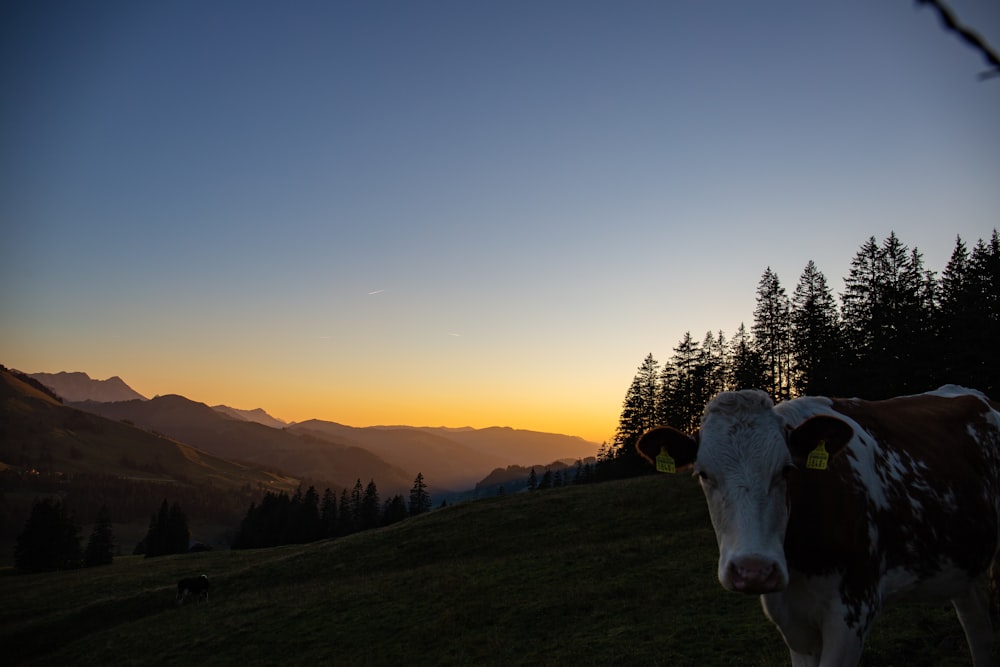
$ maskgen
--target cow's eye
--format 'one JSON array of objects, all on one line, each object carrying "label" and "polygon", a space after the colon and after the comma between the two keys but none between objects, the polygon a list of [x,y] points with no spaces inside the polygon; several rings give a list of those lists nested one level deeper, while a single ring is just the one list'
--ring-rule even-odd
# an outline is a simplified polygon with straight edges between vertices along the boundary
[{"label": "cow's eye", "polygon": [[697,470],[696,473],[702,482],[709,484],[714,484],[714,479],[708,474],[703,470]]}]

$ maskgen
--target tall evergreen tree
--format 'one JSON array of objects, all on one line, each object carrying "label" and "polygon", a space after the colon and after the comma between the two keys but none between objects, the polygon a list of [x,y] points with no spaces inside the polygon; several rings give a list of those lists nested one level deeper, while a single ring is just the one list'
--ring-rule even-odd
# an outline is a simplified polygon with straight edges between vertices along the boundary
[{"label": "tall evergreen tree", "polygon": [[704,406],[701,383],[699,377],[699,363],[703,360],[699,343],[692,338],[690,331],[686,331],[676,347],[669,363],[675,370],[675,383],[667,392],[668,418],[665,424],[686,431],[690,431],[697,427],[698,420]]},{"label": "tall evergreen tree", "polygon": [[659,371],[659,364],[649,353],[638,369],[637,373],[626,394],[613,446],[613,458],[607,462],[616,469],[611,476],[620,477],[632,476],[643,470],[643,464],[635,449],[635,445],[642,433],[657,424],[657,406]]},{"label": "tall evergreen tree", "polygon": [[366,530],[375,528],[381,525],[381,502],[375,481],[371,479],[365,489],[362,501],[362,528]]},{"label": "tall evergreen tree", "polygon": [[972,378],[974,384],[989,395],[996,397],[1000,394],[1000,348],[996,343],[1000,338],[1000,233],[995,229],[988,242],[978,242],[970,259],[971,269],[978,292],[983,324],[980,336],[980,345],[983,355],[976,377]]},{"label": "tall evergreen tree", "polygon": [[363,516],[363,510],[362,512],[364,493],[364,488],[359,477],[351,491],[350,511],[351,515],[351,522],[355,531],[364,529]]},{"label": "tall evergreen tree", "polygon": [[941,379],[974,387],[994,397],[1000,392],[1000,351],[995,343],[1000,337],[1000,277],[1000,236],[995,229],[989,242],[979,239],[968,256],[962,257],[963,246],[957,247],[942,279],[942,351],[945,358],[947,374]]},{"label": "tall evergreen tree", "polygon": [[431,498],[426,489],[426,485],[422,473],[418,472],[410,492],[408,511],[410,516],[414,516],[431,511]]},{"label": "tall evergreen tree", "polygon": [[152,515],[146,536],[136,549],[136,553],[144,553],[146,558],[179,553],[187,553],[190,539],[186,516],[176,501],[172,506],[164,499],[157,513]]},{"label": "tall evergreen tree", "polygon": [[22,531],[18,536],[15,547],[14,564],[17,569],[32,572],[38,572],[80,568],[82,559],[78,525],[74,517],[66,508],[63,502],[57,498],[43,498],[34,502],[31,512]]},{"label": "tall evergreen tree", "polygon": [[357,530],[354,520],[351,504],[347,489],[342,489],[339,501],[337,535],[349,535]]},{"label": "tall evergreen tree", "polygon": [[753,344],[750,334],[746,330],[745,324],[741,323],[735,335],[730,344],[730,363],[727,374],[727,387],[732,390],[755,388],[759,389],[765,386],[764,369],[764,363],[762,357]]},{"label": "tall evergreen tree", "polygon": [[923,269],[922,257],[916,249],[911,251],[892,232],[880,247],[872,236],[853,258],[842,298],[841,314],[847,344],[852,356],[847,380],[859,395],[868,398],[880,398],[927,389],[931,373],[926,363],[934,324],[935,281],[933,275]]},{"label": "tall evergreen tree", "polygon": [[382,525],[390,525],[403,520],[407,517],[408,513],[406,502],[401,494],[396,494],[389,500],[385,502],[382,512]]},{"label": "tall evergreen tree", "polygon": [[640,435],[649,428],[656,425],[656,407],[659,363],[649,353],[639,367],[623,402],[623,407],[615,440],[616,453],[620,456],[634,454],[634,445]]},{"label": "tall evergreen tree", "polygon": [[824,276],[818,269],[813,261],[809,260],[799,280],[792,298],[791,313],[791,347],[794,393],[820,395],[836,393],[836,367],[841,358],[842,350],[839,317],[836,302]]},{"label": "tall evergreen tree", "polygon": [[753,325],[751,331],[754,337],[754,343],[764,362],[766,389],[775,401],[785,400],[791,396],[790,373],[790,336],[791,332],[790,305],[785,289],[781,285],[777,274],[767,267],[758,285]]},{"label": "tall evergreen tree", "polygon": [[324,492],[320,507],[321,529],[321,538],[328,538],[336,536],[337,532],[338,515],[336,497],[333,491],[328,486]]},{"label": "tall evergreen tree", "polygon": [[114,555],[114,539],[109,509],[104,505],[99,510],[96,521],[88,540],[83,559],[84,567],[112,564]]}]

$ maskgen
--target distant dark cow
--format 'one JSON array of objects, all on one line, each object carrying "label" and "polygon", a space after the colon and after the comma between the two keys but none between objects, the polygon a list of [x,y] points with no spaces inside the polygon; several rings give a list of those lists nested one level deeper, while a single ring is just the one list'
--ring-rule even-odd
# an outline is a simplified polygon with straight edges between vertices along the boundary
[{"label": "distant dark cow", "polygon": [[699,431],[692,437],[666,426],[649,430],[638,442],[638,451],[665,473],[693,467],[706,497],[719,548],[718,578],[725,589],[760,595],[765,614],[781,631],[795,667],[858,665],[866,637],[883,606],[900,596],[952,600],[965,633],[976,667],[991,665],[992,632],[983,574],[992,566],[997,572],[1000,515],[1000,407],[978,392],[950,385],[926,394],[874,401],[804,397],[775,405],[766,393],[754,390],[721,393],[706,406]]},{"label": "distant dark cow", "polygon": [[178,605],[183,603],[189,597],[193,597],[202,599],[207,602],[208,600],[209,581],[206,575],[203,574],[197,577],[185,578],[180,580],[177,585],[177,591],[176,600]]}]

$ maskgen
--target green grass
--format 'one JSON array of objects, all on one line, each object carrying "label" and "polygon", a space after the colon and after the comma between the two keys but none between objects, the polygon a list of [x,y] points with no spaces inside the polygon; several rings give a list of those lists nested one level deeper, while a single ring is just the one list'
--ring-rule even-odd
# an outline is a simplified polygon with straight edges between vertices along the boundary
[{"label": "green grass", "polygon": [[[689,480],[663,476],[490,499],[448,508],[383,529],[310,545],[244,552],[220,551],[147,560],[125,556],[106,568],[38,575],[22,575],[0,569],[0,638],[5,664],[64,665],[299,664],[352,665],[783,665],[789,660],[777,630],[763,616],[757,598],[724,592],[715,579],[717,551],[700,491]],[[970,665],[960,625],[947,604],[895,608],[875,629],[863,665]],[[178,578],[205,572],[213,585],[209,604],[174,605],[174,587]]]}]

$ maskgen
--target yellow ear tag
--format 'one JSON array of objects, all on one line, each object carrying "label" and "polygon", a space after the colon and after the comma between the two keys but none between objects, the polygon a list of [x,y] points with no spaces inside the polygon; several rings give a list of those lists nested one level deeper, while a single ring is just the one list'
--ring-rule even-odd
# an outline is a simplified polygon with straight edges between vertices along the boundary
[{"label": "yellow ear tag", "polygon": [[656,468],[658,472],[665,473],[676,473],[675,461],[667,452],[665,448],[661,448],[661,452],[656,458]]},{"label": "yellow ear tag", "polygon": [[806,466],[808,469],[821,470],[827,469],[828,465],[829,455],[825,448],[825,441],[820,440],[816,448],[809,453],[807,457]]}]

